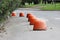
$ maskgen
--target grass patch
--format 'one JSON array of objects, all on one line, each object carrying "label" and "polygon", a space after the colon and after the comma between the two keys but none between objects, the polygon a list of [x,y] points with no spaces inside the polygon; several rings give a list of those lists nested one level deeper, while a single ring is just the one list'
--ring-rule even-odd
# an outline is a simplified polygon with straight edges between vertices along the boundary
[{"label": "grass patch", "polygon": [[36,5],[32,4],[30,5],[25,5],[22,7],[27,8],[31,8]]},{"label": "grass patch", "polygon": [[4,18],[0,18],[0,23],[4,22],[6,19]]},{"label": "grass patch", "polygon": [[35,5],[33,4],[29,5],[25,5],[24,8],[35,8],[35,6],[39,7],[40,10],[48,10],[46,11],[51,10],[49,11],[56,10],[60,10],[60,3],[55,3],[57,4],[45,4],[47,5],[43,4],[39,4]]},{"label": "grass patch", "polygon": [[43,4],[39,6],[43,6],[39,9],[44,10],[60,10],[60,3],[56,3],[58,4],[48,4],[45,5]]}]

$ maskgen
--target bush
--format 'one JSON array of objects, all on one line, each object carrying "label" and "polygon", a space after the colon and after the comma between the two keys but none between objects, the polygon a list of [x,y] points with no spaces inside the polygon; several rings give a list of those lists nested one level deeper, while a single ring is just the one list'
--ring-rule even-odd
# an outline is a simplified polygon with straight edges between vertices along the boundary
[{"label": "bush", "polygon": [[10,14],[8,13],[10,13],[17,8],[20,7],[20,0],[0,0],[0,21],[2,21],[2,19],[6,19],[8,15],[9,17]]}]

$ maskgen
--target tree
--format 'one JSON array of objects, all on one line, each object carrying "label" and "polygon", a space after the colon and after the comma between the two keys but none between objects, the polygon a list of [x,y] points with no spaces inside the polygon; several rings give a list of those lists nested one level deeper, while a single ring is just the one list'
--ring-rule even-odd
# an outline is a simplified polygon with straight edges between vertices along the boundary
[{"label": "tree", "polygon": [[39,4],[41,0],[33,0],[34,4]]}]

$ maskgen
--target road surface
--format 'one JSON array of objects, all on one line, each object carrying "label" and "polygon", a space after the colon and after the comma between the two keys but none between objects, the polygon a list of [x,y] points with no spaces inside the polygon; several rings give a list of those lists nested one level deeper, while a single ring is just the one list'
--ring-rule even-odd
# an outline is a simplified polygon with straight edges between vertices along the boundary
[{"label": "road surface", "polygon": [[[60,40],[60,11],[41,11],[34,9],[18,9],[13,12],[16,12],[17,16],[15,17],[13,17],[9,19],[7,24],[5,25],[6,29],[6,32],[4,33],[0,33],[0,40]],[[33,25],[29,25],[28,19],[26,17],[26,14],[29,13],[29,12],[36,16],[38,18],[45,20],[48,27],[46,28],[49,28],[45,31],[33,31]],[[21,12],[24,12],[25,16],[25,17],[19,17],[19,13]]]}]

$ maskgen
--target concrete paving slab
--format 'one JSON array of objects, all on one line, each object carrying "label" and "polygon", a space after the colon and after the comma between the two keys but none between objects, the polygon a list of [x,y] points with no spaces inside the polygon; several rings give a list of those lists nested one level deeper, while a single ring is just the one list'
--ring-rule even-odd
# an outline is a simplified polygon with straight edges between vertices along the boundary
[{"label": "concrete paving slab", "polygon": [[[17,16],[16,17],[12,17],[9,21],[5,26],[6,26],[6,33],[1,33],[0,36],[1,34],[0,39],[1,40],[60,40],[60,18],[59,20],[60,16],[60,11],[37,11],[31,10],[33,11],[29,10],[22,10],[21,9],[13,11],[16,12]],[[47,24],[47,28],[49,28],[45,31],[33,31],[33,25],[29,25],[28,18],[27,20],[26,15],[29,11],[31,13],[37,17],[45,20]],[[19,13],[22,11],[23,13],[24,11],[25,17],[19,17]],[[47,20],[48,20],[48,21],[47,22]]]}]

